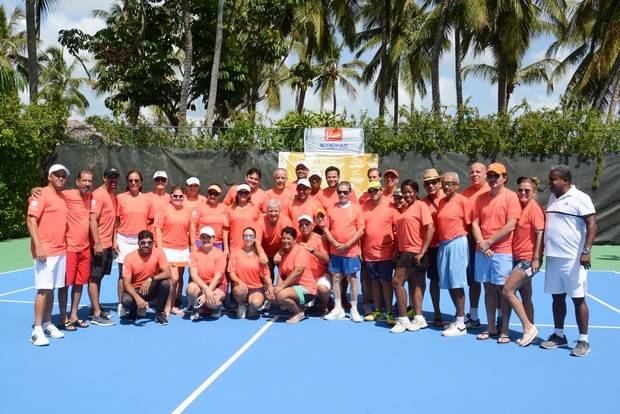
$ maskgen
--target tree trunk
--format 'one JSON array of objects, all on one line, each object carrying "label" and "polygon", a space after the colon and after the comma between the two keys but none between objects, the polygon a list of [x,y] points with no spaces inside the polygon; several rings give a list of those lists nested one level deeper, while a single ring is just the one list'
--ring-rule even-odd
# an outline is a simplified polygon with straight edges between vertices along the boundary
[{"label": "tree trunk", "polygon": [[[306,79],[302,79],[302,83],[299,87],[296,104],[296,113],[302,114],[304,109],[306,92],[307,92],[307,88]],[[305,52],[305,62],[309,65],[311,64],[313,52],[313,47],[308,37]]]},{"label": "tree trunk", "polygon": [[604,99],[608,91],[615,82],[620,70],[620,51],[617,55],[613,65],[608,74],[604,84],[599,93],[596,99],[594,104],[594,108],[603,111]]},{"label": "tree trunk", "polygon": [[387,94],[390,84],[388,77],[388,48],[391,31],[390,22],[390,12],[391,4],[390,0],[383,0],[382,32],[381,59],[379,77],[377,81],[379,86],[378,90],[379,106],[379,117],[384,118],[385,114],[386,100]]},{"label": "tree trunk", "polygon": [[399,120],[399,92],[398,88],[399,84],[399,61],[397,61],[395,69],[392,78],[392,84],[393,106],[393,126],[395,130],[397,129]]},{"label": "tree trunk", "polygon": [[618,110],[618,103],[620,99],[620,75],[616,76],[616,80],[611,100],[609,106],[608,111],[607,122],[612,122],[617,114]]},{"label": "tree trunk", "polygon": [[26,0],[26,20],[27,42],[28,68],[29,94],[29,98],[31,103],[35,102],[36,96],[38,93],[38,68],[37,45],[36,20],[36,0]]},{"label": "tree trunk", "polygon": [[463,97],[462,72],[462,65],[461,36],[461,32],[458,26],[455,30],[455,82],[456,90],[457,112],[458,121],[461,122],[463,119],[464,106]]},{"label": "tree trunk", "polygon": [[441,111],[441,103],[439,77],[439,64],[442,41],[445,29],[445,24],[450,0],[442,0],[439,6],[440,8],[440,15],[438,25],[434,34],[431,57],[431,75],[432,97],[432,106],[433,112],[437,115],[439,115]]},{"label": "tree trunk", "polygon": [[179,129],[182,135],[186,133],[185,129],[187,124],[187,112],[189,89],[192,67],[193,42],[191,30],[191,17],[189,7],[189,0],[183,0],[182,3],[185,39],[185,50],[184,69],[179,102],[179,110],[178,119]]},{"label": "tree trunk", "polygon": [[508,81],[504,64],[498,62],[498,103],[497,101],[498,114],[504,114],[506,111],[506,107],[507,85]]},{"label": "tree trunk", "polygon": [[333,97],[333,114],[336,114],[337,106],[337,95],[335,87],[334,86]]},{"label": "tree trunk", "polygon": [[207,136],[211,137],[212,133],[211,128],[212,128],[216,101],[219,72],[220,58],[222,45],[223,29],[223,12],[224,0],[218,0],[218,4],[216,28],[216,35],[214,52],[213,63],[211,73],[209,92],[207,108],[206,121]]}]

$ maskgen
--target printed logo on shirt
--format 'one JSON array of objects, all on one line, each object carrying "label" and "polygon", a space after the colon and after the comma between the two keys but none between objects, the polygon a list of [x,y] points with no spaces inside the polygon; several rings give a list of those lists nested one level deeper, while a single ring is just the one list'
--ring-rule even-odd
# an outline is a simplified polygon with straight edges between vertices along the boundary
[{"label": "printed logo on shirt", "polygon": [[30,207],[35,208],[37,208],[39,205],[39,201],[35,199],[36,200],[32,200],[30,204]]}]

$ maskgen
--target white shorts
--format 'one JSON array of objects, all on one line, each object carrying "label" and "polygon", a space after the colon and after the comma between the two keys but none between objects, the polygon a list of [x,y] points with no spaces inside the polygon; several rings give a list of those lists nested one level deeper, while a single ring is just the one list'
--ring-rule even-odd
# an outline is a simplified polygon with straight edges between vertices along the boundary
[{"label": "white shorts", "polygon": [[327,287],[330,291],[332,288],[332,278],[330,274],[326,273],[318,279],[316,281],[317,287],[319,286],[323,286]]},{"label": "white shorts", "polygon": [[48,289],[61,288],[65,286],[66,260],[66,255],[60,255],[58,256],[48,256],[45,262],[34,259],[35,280],[35,289]]},{"label": "white shorts", "polygon": [[578,258],[572,259],[553,257],[546,257],[545,288],[545,293],[552,294],[566,294],[572,298],[584,298],[587,290],[587,271],[580,263]]},{"label": "white shorts", "polygon": [[137,250],[138,246],[138,235],[124,235],[120,233],[117,233],[116,239],[118,246],[118,255],[116,259],[117,263],[123,263],[124,259],[127,255],[133,251]]},{"label": "white shorts", "polygon": [[190,252],[189,248],[183,249],[162,248],[163,251],[170,265],[175,266],[185,266],[189,261]]}]

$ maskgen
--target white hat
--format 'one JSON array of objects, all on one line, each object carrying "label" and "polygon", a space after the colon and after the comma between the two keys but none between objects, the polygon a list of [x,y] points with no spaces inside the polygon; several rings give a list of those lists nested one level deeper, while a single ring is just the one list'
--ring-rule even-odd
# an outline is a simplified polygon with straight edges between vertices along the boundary
[{"label": "white hat", "polygon": [[314,221],[310,215],[301,215],[300,217],[299,215],[298,222],[305,220],[311,223]]},{"label": "white hat", "polygon": [[200,229],[199,234],[200,235],[206,234],[207,235],[213,237],[215,236],[215,232],[213,228],[209,226],[205,226]]},{"label": "white hat", "polygon": [[153,175],[153,179],[155,179],[159,177],[164,178],[167,180],[168,178],[167,173],[164,171],[156,171]]},{"label": "white hat", "polygon": [[309,173],[308,178],[310,178],[314,176],[319,176],[317,177],[322,178],[321,173],[321,172],[317,170],[314,170]]},{"label": "white hat", "polygon": [[251,192],[251,189],[249,185],[247,184],[239,184],[236,189],[237,192],[242,191],[247,191],[248,193]]},{"label": "white hat", "polygon": [[309,180],[305,178],[304,178],[297,180],[297,186],[302,185],[308,187],[306,188],[311,188],[311,185]]},{"label": "white hat", "polygon": [[51,166],[48,171],[48,175],[58,171],[63,170],[65,171],[66,176],[70,176],[70,172],[69,171],[66,167],[61,164],[55,164]]},{"label": "white hat", "polygon": [[190,185],[200,185],[200,181],[197,177],[193,176],[191,177],[190,177],[186,180],[186,184],[189,186]]}]

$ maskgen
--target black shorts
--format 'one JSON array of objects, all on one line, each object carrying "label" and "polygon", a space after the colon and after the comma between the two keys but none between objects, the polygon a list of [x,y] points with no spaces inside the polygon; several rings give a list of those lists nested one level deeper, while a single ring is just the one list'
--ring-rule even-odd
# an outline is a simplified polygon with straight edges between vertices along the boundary
[{"label": "black shorts", "polygon": [[417,253],[409,252],[399,252],[396,265],[398,267],[403,267],[408,270],[414,270],[423,272],[427,269],[428,265],[428,256],[424,255],[418,263],[415,259]]},{"label": "black shorts", "polygon": [[439,276],[437,262],[438,247],[429,247],[426,256],[428,259],[428,265],[427,269],[426,274],[429,280],[439,280]]},{"label": "black shorts", "polygon": [[474,240],[472,236],[468,235],[469,258],[467,269],[467,282],[469,287],[476,283],[474,278],[475,260],[476,245]]},{"label": "black shorts", "polygon": [[104,275],[108,275],[111,273],[112,263],[114,259],[114,253],[111,247],[103,250],[102,255],[96,256],[93,249],[91,249],[91,271],[90,275],[91,279],[100,279],[104,277]]}]

